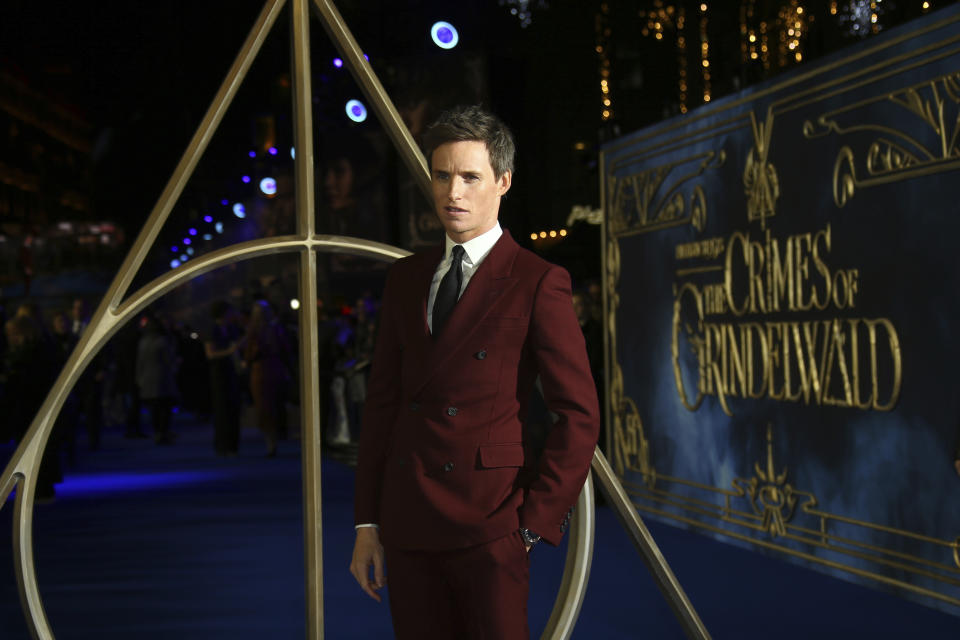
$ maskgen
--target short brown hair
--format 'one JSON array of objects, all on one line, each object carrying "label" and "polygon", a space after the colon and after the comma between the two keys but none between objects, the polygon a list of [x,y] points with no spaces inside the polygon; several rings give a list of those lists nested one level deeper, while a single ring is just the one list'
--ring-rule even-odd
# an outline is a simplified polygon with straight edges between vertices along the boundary
[{"label": "short brown hair", "polygon": [[442,113],[427,129],[424,136],[424,145],[428,161],[431,161],[433,151],[443,144],[461,141],[479,141],[485,144],[495,176],[498,180],[508,171],[512,173],[514,169],[515,147],[514,138],[508,127],[496,116],[478,105],[455,107]]}]

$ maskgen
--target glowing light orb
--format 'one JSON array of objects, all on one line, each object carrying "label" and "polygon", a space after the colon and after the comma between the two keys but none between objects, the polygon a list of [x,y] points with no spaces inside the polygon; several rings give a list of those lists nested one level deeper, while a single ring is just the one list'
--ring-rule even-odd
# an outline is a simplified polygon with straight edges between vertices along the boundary
[{"label": "glowing light orb", "polygon": [[293,147],[291,147],[290,151],[290,155],[292,159],[295,159],[295,148]]},{"label": "glowing light orb", "polygon": [[186,245],[190,245],[192,241],[191,240],[190,238],[184,238],[182,242],[182,244]]},{"label": "glowing light orb", "polygon": [[242,203],[235,203],[232,209],[235,216],[242,219],[245,218],[246,214],[245,208]]},{"label": "glowing light orb", "polygon": [[177,246],[173,246],[172,245],[171,250],[174,253],[178,253],[179,251],[179,247]]},{"label": "glowing light orb", "polygon": [[342,68],[343,66],[343,60],[338,57],[333,59],[333,65],[337,68]]},{"label": "glowing light orb", "polygon": [[218,234],[222,234],[223,232],[223,223],[218,221],[215,225],[215,229]]},{"label": "glowing light orb", "polygon": [[188,261],[189,257],[189,256],[185,254],[180,254],[179,259],[181,263],[182,264]]},{"label": "glowing light orb", "polygon": [[241,179],[243,183],[248,184],[246,183],[250,183],[251,179],[250,176],[246,175],[243,175]]},{"label": "glowing light orb", "polygon": [[180,266],[181,263],[177,259],[173,259],[172,261],[171,259],[170,265],[171,269],[174,269]]},{"label": "glowing light orb", "polygon": [[271,177],[264,177],[260,182],[259,187],[262,192],[266,195],[271,196],[276,194],[277,189],[276,180]]},{"label": "glowing light orb", "polygon": [[222,199],[221,202],[222,205],[227,206],[229,203],[230,202],[226,199]]},{"label": "glowing light orb", "polygon": [[358,100],[353,99],[346,102],[345,110],[348,117],[353,121],[359,123],[365,121],[367,117],[367,111],[363,103]]},{"label": "glowing light orb", "polygon": [[196,228],[189,228],[188,230],[188,234],[191,236],[196,236],[197,234],[198,233]]},{"label": "glowing light orb", "polygon": [[256,155],[256,151],[252,150],[248,152],[248,156],[251,158],[255,158],[257,154]]},{"label": "glowing light orb", "polygon": [[205,223],[211,223],[214,221],[213,220],[212,216],[208,215],[205,215],[203,219]]},{"label": "glowing light orb", "polygon": [[188,247],[186,250],[187,255],[192,256],[193,256],[195,252],[193,248],[194,247]]},{"label": "glowing light orb", "polygon": [[202,235],[203,240],[208,241],[212,239],[212,234],[207,233]]},{"label": "glowing light orb", "polygon": [[296,310],[300,308],[300,303],[298,299],[295,298],[290,300],[290,305],[291,309]]},{"label": "glowing light orb", "polygon": [[431,36],[435,44],[442,49],[452,49],[459,43],[459,35],[457,29],[450,23],[442,21],[437,21],[431,28]]},{"label": "glowing light orb", "polygon": [[276,156],[278,152],[277,148],[272,146],[268,149],[268,153],[271,155]]}]

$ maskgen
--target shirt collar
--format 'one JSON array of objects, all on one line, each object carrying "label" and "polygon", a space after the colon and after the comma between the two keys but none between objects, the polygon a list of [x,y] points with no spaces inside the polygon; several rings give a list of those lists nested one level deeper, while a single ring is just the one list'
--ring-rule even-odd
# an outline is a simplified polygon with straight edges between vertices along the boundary
[{"label": "shirt collar", "polygon": [[[477,265],[484,259],[499,239],[503,232],[499,222],[496,222],[494,226],[486,232],[462,244],[465,252],[465,259],[468,264]],[[452,249],[457,243],[451,239],[448,235],[445,235],[445,241],[444,260],[449,260]]]}]

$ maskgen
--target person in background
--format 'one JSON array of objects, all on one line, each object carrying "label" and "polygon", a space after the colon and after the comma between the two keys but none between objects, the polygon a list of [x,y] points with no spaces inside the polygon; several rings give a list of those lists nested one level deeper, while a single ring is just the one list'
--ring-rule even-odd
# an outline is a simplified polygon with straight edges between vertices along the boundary
[{"label": "person in background", "polygon": [[290,381],[287,365],[290,350],[282,325],[274,320],[274,314],[270,304],[265,300],[257,300],[252,308],[244,341],[244,361],[249,373],[249,384],[259,428],[264,436],[268,457],[275,456],[280,429],[280,421],[285,419],[283,391]]},{"label": "person in background", "polygon": [[172,410],[176,396],[176,372],[177,364],[175,347],[172,340],[159,318],[152,314],[148,314],[141,319],[142,334],[138,343],[136,365],[136,378],[141,400],[147,407],[151,414],[155,444],[168,445],[174,442],[175,436],[171,431]]},{"label": "person in background", "polygon": [[[90,449],[95,450],[99,449],[103,418],[103,386],[106,373],[105,360],[105,352],[101,350],[87,366],[76,385],[75,390],[78,399],[78,403],[86,428]],[[82,298],[78,298],[73,301],[71,309],[71,331],[78,341],[89,323],[89,316],[86,303]]]},{"label": "person in background", "polygon": [[235,359],[242,333],[236,323],[234,309],[223,300],[212,303],[211,310],[213,325],[207,338],[204,342],[204,349],[209,365],[212,416],[214,425],[214,449],[218,456],[234,456],[238,453],[240,429],[240,387],[236,369],[237,363]]},{"label": "person in background", "polygon": [[[0,407],[3,411],[4,439],[14,438],[17,443],[21,442],[50,390],[57,374],[56,362],[51,350],[47,348],[42,339],[42,328],[27,314],[18,314],[4,325],[8,347],[0,375],[3,392]],[[58,444],[53,433],[42,458],[37,480],[36,498],[38,502],[49,502],[55,498],[55,483],[62,481]]]}]

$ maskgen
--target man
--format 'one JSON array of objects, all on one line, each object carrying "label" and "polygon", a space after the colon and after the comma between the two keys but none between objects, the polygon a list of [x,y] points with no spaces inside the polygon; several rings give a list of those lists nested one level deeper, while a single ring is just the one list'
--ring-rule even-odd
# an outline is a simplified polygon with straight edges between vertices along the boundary
[{"label": "man", "polygon": [[[520,248],[498,222],[500,200],[511,187],[514,145],[510,131],[494,116],[475,106],[443,113],[425,134],[436,212],[446,232],[445,245],[398,261],[388,274],[362,425],[355,498],[356,538],[351,570],[364,591],[379,602],[378,589],[390,581],[389,595],[396,637],[403,639],[529,638],[526,610],[528,587],[528,552],[539,539],[558,545],[589,468],[599,429],[597,399],[578,322],[572,308],[570,279],[567,272]],[[523,434],[527,403],[539,374],[547,406],[557,417],[536,461]]]}]

